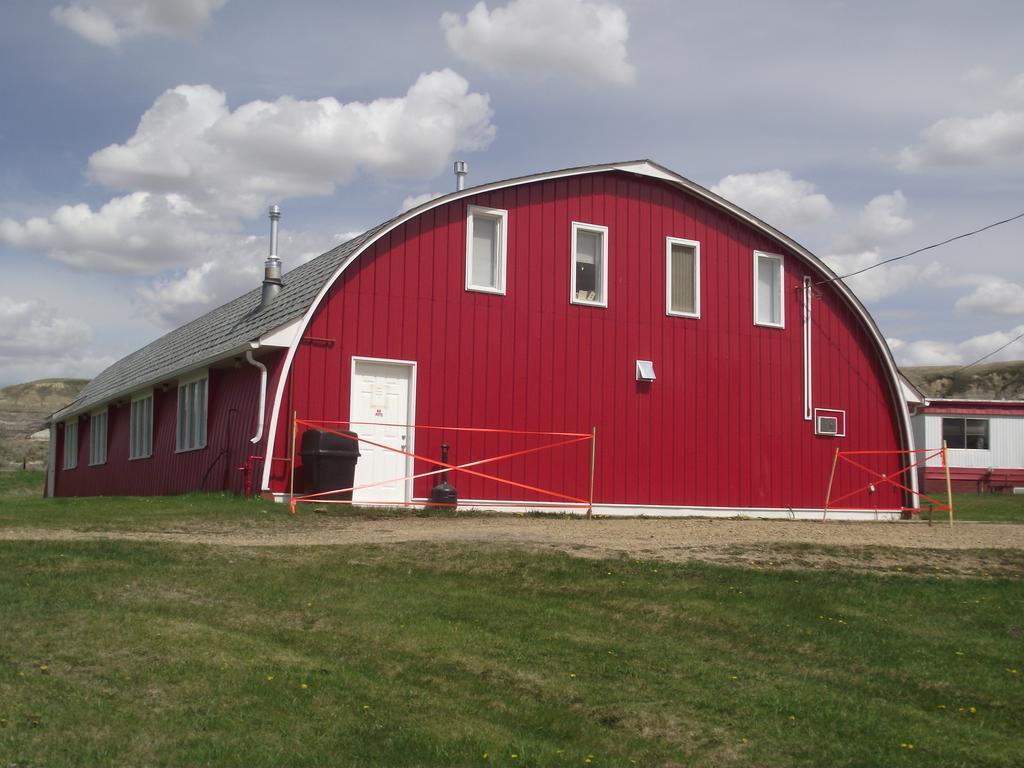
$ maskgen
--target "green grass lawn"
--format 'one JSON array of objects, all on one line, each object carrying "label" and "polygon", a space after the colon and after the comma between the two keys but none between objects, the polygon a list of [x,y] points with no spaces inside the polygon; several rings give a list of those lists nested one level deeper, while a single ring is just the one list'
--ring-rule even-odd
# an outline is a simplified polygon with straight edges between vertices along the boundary
[{"label": "green grass lawn", "polygon": [[800,572],[610,560],[455,546],[239,549],[112,542],[0,542],[0,765],[100,765],[629,766],[633,765],[766,766],[1004,766],[1024,764],[1024,584],[1019,580],[960,580],[854,575],[836,571]]}]

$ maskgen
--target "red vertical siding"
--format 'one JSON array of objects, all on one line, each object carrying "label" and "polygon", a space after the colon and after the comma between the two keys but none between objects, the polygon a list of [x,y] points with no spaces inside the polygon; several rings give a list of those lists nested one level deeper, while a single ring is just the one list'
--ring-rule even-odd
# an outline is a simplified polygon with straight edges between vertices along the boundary
[{"label": "red vertical siding", "polygon": [[[55,480],[55,496],[115,495],[160,495],[202,490],[241,493],[244,488],[243,474],[239,470],[249,456],[263,454],[266,438],[257,446],[249,442],[256,432],[260,372],[248,363],[242,363],[237,367],[209,369],[207,447],[198,450],[176,453],[177,386],[172,382],[165,392],[159,387],[154,389],[153,452],[150,458],[129,460],[130,411],[129,398],[123,398],[120,405],[108,405],[108,444],[107,463],[95,466],[89,466],[89,422],[86,417],[79,420],[79,460],[76,469],[62,470],[59,452]],[[268,368],[268,390],[271,394],[284,353],[276,351],[259,358]],[[64,431],[58,430],[58,449],[62,444]],[[270,411],[268,406],[266,420],[269,427]]]},{"label": "red vertical siding", "polygon": [[[744,507],[821,507],[834,450],[901,448],[896,403],[890,393],[880,355],[859,317],[830,286],[822,286],[814,303],[814,404],[847,410],[847,438],[818,438],[803,414],[802,278],[819,273],[764,235],[706,203],[658,181],[617,173],[604,173],[519,185],[448,203],[402,225],[370,247],[336,282],[314,315],[305,335],[333,339],[332,347],[301,345],[295,356],[276,437],[276,456],[288,456],[290,411],[311,419],[348,418],[352,355],[417,361],[417,423],[536,430],[598,431],[595,503]],[[464,290],[466,206],[472,204],[509,210],[506,296]],[[573,220],[609,227],[608,308],[570,304],[570,230]],[[515,481],[544,486],[580,497],[587,496],[588,448],[580,446],[483,467]],[[665,315],[665,237],[694,239],[701,243],[701,317],[696,320]],[[783,253],[785,260],[785,329],[764,328],[753,324],[753,250]],[[453,444],[453,458],[462,462],[527,446],[525,437],[422,433],[416,435],[418,452],[435,456],[442,438]],[[457,473],[453,480],[463,498],[546,498]],[[858,506],[899,507],[902,496],[890,487],[849,500]],[[658,380],[648,387],[635,382],[635,359],[653,359]],[[892,457],[874,462],[880,471],[895,472],[900,462]],[[837,482],[853,488],[862,478],[845,469]],[[425,497],[434,481],[416,481],[414,494]],[[275,472],[273,489],[285,489],[284,472]]]}]

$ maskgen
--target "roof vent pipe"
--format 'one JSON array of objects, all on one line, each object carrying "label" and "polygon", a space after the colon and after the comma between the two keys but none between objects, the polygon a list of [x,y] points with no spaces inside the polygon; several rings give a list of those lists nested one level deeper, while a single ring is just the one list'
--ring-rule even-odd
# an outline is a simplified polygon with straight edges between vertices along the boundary
[{"label": "roof vent pipe", "polygon": [[464,161],[458,160],[454,162],[454,171],[456,178],[457,191],[463,191],[465,184],[465,177],[468,171],[468,164]]},{"label": "roof vent pipe", "polygon": [[271,304],[280,292],[283,286],[281,278],[281,262],[277,255],[278,237],[278,222],[281,216],[281,211],[279,205],[272,205],[269,209],[269,216],[271,223],[270,252],[265,264],[265,272],[262,287],[260,310],[264,309]]}]

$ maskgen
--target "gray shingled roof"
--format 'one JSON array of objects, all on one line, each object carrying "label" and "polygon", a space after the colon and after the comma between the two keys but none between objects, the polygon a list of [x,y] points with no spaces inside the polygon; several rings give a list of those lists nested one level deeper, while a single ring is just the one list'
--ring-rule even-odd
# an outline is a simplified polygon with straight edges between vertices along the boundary
[{"label": "gray shingled roof", "polygon": [[340,245],[285,274],[282,291],[271,305],[260,313],[261,286],[257,287],[245,294],[172,331],[108,367],[86,385],[77,399],[50,417],[55,421],[80,412],[228,356],[246,348],[249,342],[300,317],[305,313],[324,284],[340,265],[369,238],[388,225],[390,220]]}]

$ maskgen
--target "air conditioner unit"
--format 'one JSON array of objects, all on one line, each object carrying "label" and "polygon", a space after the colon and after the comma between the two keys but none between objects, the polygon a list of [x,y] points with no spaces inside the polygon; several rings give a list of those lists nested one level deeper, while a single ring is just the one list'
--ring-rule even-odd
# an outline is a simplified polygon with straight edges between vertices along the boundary
[{"label": "air conditioner unit", "polygon": [[816,418],[816,434],[827,436],[837,436],[839,433],[839,421],[837,416],[818,415]]}]

